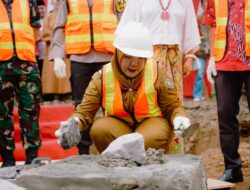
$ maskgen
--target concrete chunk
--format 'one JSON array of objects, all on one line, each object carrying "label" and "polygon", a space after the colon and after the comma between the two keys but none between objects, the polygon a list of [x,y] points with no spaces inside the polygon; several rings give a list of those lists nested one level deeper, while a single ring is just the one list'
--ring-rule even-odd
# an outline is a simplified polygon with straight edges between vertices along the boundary
[{"label": "concrete chunk", "polygon": [[116,139],[110,143],[108,147],[101,153],[102,156],[109,159],[116,158],[122,158],[137,162],[137,163],[144,164],[145,162],[146,156],[144,144],[144,139],[142,134],[135,132],[137,133],[132,133],[124,135],[121,136]]},{"label": "concrete chunk", "polygon": [[17,174],[16,167],[14,166],[12,167],[8,167],[0,168],[0,178],[5,179],[11,179],[15,178]]},{"label": "concrete chunk", "polygon": [[0,179],[0,186],[1,190],[25,190],[25,189],[14,184],[6,180]]},{"label": "concrete chunk", "polygon": [[108,167],[101,164],[103,161],[107,162],[108,160],[103,160],[103,157],[99,155],[83,155],[79,156],[74,156],[61,161],[25,171],[15,180],[15,183],[27,189],[46,190],[64,189],[71,190],[81,189],[88,190],[167,190],[207,190],[206,177],[202,160],[200,156],[188,155],[164,155],[162,164],[129,165],[125,167],[120,166],[112,167]]}]

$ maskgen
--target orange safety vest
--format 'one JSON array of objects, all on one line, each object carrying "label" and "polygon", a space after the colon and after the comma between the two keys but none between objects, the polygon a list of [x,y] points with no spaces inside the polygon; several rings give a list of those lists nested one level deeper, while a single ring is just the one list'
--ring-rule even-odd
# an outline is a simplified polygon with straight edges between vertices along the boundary
[{"label": "orange safety vest", "polygon": [[[117,24],[117,18],[114,13],[114,9],[113,0],[104,0],[94,1],[91,14],[89,10],[88,0],[69,0],[69,12],[67,22],[65,28],[66,54],[83,54],[88,52],[92,46],[98,52],[110,53],[114,53],[114,48],[112,44],[114,37],[114,32],[116,28]],[[93,34],[93,42],[91,42],[91,34]]]},{"label": "orange safety vest", "polygon": [[[228,20],[228,0],[215,0],[215,5],[216,23],[215,36],[214,49],[213,53],[216,61],[220,61],[224,56],[227,40],[226,27]],[[250,0],[246,0],[245,3],[245,44],[246,56],[250,56]]]},{"label": "orange safety vest", "polygon": [[[140,85],[137,91],[138,93],[138,97],[135,103],[134,108],[134,115],[137,121],[139,122],[146,118],[151,117],[162,116],[161,110],[158,105],[157,96],[157,92],[154,86],[155,82],[157,78],[157,64],[152,60],[148,60],[145,66],[145,72]],[[105,110],[107,116],[115,116],[119,118],[123,119],[131,123],[133,123],[131,116],[124,110],[121,89],[119,82],[115,77],[113,73],[111,63],[104,66],[102,75],[103,89],[102,105]]]},{"label": "orange safety vest", "polygon": [[[35,44],[34,33],[33,29],[30,24],[30,8],[28,0],[14,0],[12,7],[12,16],[13,30],[11,27],[10,22],[7,11],[1,0],[0,3],[0,15],[1,13],[0,20],[0,60],[3,61],[8,60],[12,58],[14,53],[14,43],[16,47],[16,52],[19,59],[29,61],[36,62],[35,53]],[[13,43],[12,31],[14,31],[15,42]]]}]

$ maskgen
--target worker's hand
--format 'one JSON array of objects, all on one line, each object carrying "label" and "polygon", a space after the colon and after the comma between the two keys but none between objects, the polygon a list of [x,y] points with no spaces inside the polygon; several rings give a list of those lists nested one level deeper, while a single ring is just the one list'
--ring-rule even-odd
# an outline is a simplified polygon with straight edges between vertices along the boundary
[{"label": "worker's hand", "polygon": [[174,129],[175,137],[177,137],[177,138],[182,136],[183,131],[184,131],[191,125],[190,122],[189,118],[182,116],[176,116],[173,121]]},{"label": "worker's hand", "polygon": [[63,78],[66,77],[66,65],[63,59],[59,57],[55,57],[54,60],[54,71],[55,75],[59,78]]},{"label": "worker's hand", "polygon": [[206,70],[207,74],[207,77],[208,81],[212,84],[214,84],[214,80],[213,77],[217,76],[217,73],[215,63],[215,59],[214,57],[210,57],[208,63],[207,72]]},{"label": "worker's hand", "polygon": [[81,137],[80,132],[78,126],[79,118],[77,117],[75,117],[68,121],[64,121],[60,123],[60,128],[55,132],[55,136],[59,138],[58,143],[59,144],[65,149],[67,149],[71,148],[75,145],[79,143],[81,141]]},{"label": "worker's hand", "polygon": [[191,125],[190,122],[189,118],[182,116],[176,116],[173,121],[174,129],[175,130],[179,130],[183,131],[185,130]]}]

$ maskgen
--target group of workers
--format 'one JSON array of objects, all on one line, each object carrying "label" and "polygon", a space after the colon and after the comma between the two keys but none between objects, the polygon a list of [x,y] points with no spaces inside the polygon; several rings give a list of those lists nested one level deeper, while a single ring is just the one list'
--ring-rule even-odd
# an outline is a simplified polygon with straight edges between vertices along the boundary
[{"label": "group of workers", "polygon": [[[168,154],[169,145],[173,138],[177,138],[174,132],[181,132],[191,125],[183,107],[183,77],[187,75],[194,70],[193,63],[196,58],[195,54],[199,48],[200,36],[192,0],[182,0],[178,1],[166,0],[108,0],[99,1],[87,0],[60,0],[58,12],[50,46],[49,59],[54,61],[54,71],[57,77],[62,78],[66,76],[66,64],[64,60],[65,54],[70,56],[71,68],[71,75],[70,79],[73,97],[76,107],[70,119],[61,123],[60,127],[56,132],[60,144],[63,148],[67,149],[77,145],[80,154],[89,154],[89,147],[92,142],[100,153],[113,141],[120,136],[130,133],[137,132],[143,135],[146,148],[164,149]],[[37,30],[41,25],[37,7],[35,0],[0,0],[0,7],[1,14],[0,21],[0,151],[3,161],[2,167],[15,166],[15,160],[13,153],[15,147],[14,143],[13,106],[15,95],[19,103],[19,113],[23,144],[26,151],[26,164],[30,164],[31,160],[37,156],[41,141],[38,122],[39,117],[41,93],[41,82],[35,57],[35,38]],[[239,111],[239,101],[243,84],[246,90],[247,100],[250,105],[250,40],[249,36],[250,30],[249,22],[250,0],[207,0],[207,5],[203,22],[209,26],[210,54],[207,71],[209,81],[215,84],[218,112],[221,147],[225,162],[225,172],[219,179],[230,182],[243,182],[242,163],[238,152],[239,142],[239,124],[236,116]],[[104,117],[94,121],[95,114],[101,106],[104,112]]]}]

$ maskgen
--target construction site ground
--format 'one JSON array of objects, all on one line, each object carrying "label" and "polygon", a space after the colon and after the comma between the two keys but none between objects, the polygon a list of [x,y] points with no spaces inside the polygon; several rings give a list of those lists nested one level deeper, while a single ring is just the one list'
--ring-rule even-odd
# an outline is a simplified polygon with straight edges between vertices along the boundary
[{"label": "construction site ground", "polygon": [[[187,113],[188,117],[190,118],[192,123],[200,123],[200,128],[189,138],[185,138],[185,152],[202,156],[205,167],[206,174],[208,178],[216,179],[222,174],[224,170],[224,166],[223,157],[220,149],[219,134],[217,114],[216,103],[215,99],[206,100],[195,102],[191,99],[185,99],[185,106]],[[248,129],[249,135],[241,136],[240,141],[239,153],[240,153],[243,163],[242,169],[244,176],[244,182],[238,183],[236,189],[239,190],[250,190],[250,115],[249,110],[247,104],[246,97],[243,95],[240,102],[240,112],[238,116],[241,126],[245,126],[245,129]],[[91,153],[96,153],[92,146]]]},{"label": "construction site ground", "polygon": [[[185,105],[188,115],[193,123],[198,122],[200,123],[200,128],[192,137],[185,139],[185,149],[186,153],[197,154],[201,154],[205,165],[205,169],[208,177],[216,179],[223,173],[224,169],[224,163],[223,158],[220,147],[219,134],[217,115],[216,103],[215,99],[196,102],[190,99],[185,99]],[[250,115],[247,103],[246,97],[243,95],[240,102],[240,112],[238,116],[241,126],[245,126],[245,130],[244,137],[241,135],[240,142],[239,152],[243,162],[242,170],[244,175],[244,183],[238,183],[236,189],[239,190],[250,190]],[[249,137],[247,134],[247,128],[248,129]]]}]

